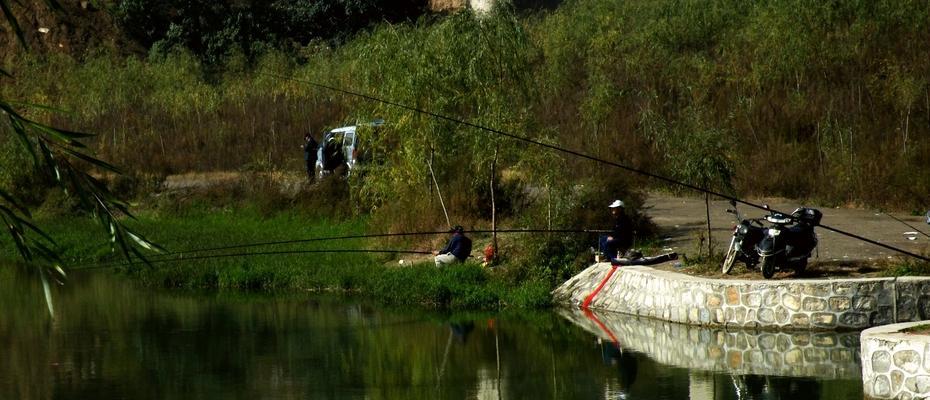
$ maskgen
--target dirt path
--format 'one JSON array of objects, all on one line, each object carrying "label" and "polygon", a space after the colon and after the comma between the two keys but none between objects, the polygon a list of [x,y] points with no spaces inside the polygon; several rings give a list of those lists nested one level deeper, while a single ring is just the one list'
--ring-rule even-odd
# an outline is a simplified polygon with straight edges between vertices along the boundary
[{"label": "dirt path", "polygon": [[[915,235],[903,235],[913,229],[880,212],[858,209],[816,207],[823,213],[822,224],[916,253],[930,251],[930,238],[919,233]],[[663,231],[666,245],[676,251],[689,253],[695,251],[698,231],[706,231],[706,214],[703,198],[684,198],[661,194],[650,194],[646,200],[647,213]],[[883,259],[892,259],[899,254],[893,251],[820,228],[817,228],[819,257],[813,261],[873,261]],[[712,200],[710,208],[712,235],[720,249],[729,244],[736,218],[725,210],[730,207],[725,200]],[[765,203],[778,210],[789,212],[804,204],[784,199],[754,199],[750,201],[758,204]],[[924,217],[890,213],[895,217],[930,235],[930,229]],[[761,210],[744,206],[739,208],[744,217],[758,218],[766,214]],[[915,241],[907,238],[915,236]]]}]

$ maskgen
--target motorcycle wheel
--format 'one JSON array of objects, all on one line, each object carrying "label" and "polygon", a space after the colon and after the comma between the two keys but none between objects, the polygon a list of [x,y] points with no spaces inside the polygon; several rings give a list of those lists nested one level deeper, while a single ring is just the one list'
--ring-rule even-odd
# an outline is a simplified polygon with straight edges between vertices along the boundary
[{"label": "motorcycle wheel", "polygon": [[734,236],[731,240],[730,245],[724,259],[722,266],[722,274],[728,274],[732,269],[735,263],[737,252],[737,248],[736,237]]},{"label": "motorcycle wheel", "polygon": [[807,260],[806,258],[796,263],[795,268],[795,274],[798,275],[803,273],[806,269],[808,262],[808,258]]},{"label": "motorcycle wheel", "polygon": [[762,274],[765,279],[769,279],[773,277],[775,272],[775,262],[774,257],[764,257],[760,260],[761,264],[761,268]]}]

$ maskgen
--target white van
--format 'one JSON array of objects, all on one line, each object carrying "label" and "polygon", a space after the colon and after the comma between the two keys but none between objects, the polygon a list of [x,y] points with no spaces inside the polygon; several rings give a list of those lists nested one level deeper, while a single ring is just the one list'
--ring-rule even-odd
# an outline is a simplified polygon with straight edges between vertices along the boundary
[{"label": "white van", "polygon": [[357,166],[359,159],[359,146],[358,127],[363,126],[369,126],[378,127],[384,124],[383,120],[376,120],[369,123],[342,127],[325,132],[323,137],[318,146],[317,153],[317,160],[315,166],[315,172],[318,179],[325,177],[344,167],[344,173],[349,177]]}]

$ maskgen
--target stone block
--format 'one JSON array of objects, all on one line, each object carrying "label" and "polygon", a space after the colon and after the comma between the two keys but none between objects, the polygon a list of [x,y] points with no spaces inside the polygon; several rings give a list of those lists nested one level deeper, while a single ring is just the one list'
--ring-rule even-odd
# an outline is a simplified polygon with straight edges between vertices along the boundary
[{"label": "stone block", "polygon": [[871,296],[855,296],[852,300],[852,305],[854,310],[861,311],[871,311],[875,309],[875,297]]},{"label": "stone block", "polygon": [[891,387],[892,393],[899,392],[902,388],[904,384],[904,380],[905,376],[902,372],[897,370],[893,370],[890,374]]},{"label": "stone block", "polygon": [[728,305],[740,305],[740,298],[739,291],[735,286],[731,286],[726,289],[726,301]]},{"label": "stone block", "polygon": [[763,299],[763,304],[767,307],[773,307],[779,304],[779,297],[778,293],[774,288],[764,292]]},{"label": "stone block", "polygon": [[721,306],[723,302],[723,298],[719,295],[715,294],[712,294],[707,296],[706,306],[713,308],[719,307]]},{"label": "stone block", "polygon": [[906,296],[899,299],[897,307],[897,321],[915,321],[918,315],[917,308],[917,300],[912,296]]},{"label": "stone block", "polygon": [[840,348],[831,350],[831,360],[835,363],[849,363],[853,361],[853,353],[851,350],[843,348]]},{"label": "stone block", "polygon": [[742,307],[739,307],[734,310],[734,319],[737,323],[742,324],[746,323],[747,322],[746,313],[746,309]]},{"label": "stone block", "polygon": [[874,351],[871,357],[871,363],[873,372],[878,373],[885,373],[889,372],[891,365],[891,355],[888,351],[882,350]]},{"label": "stone block", "polygon": [[803,310],[809,312],[815,312],[822,311],[826,310],[827,304],[825,300],[820,298],[812,297],[807,297],[803,299],[802,306]]},{"label": "stone block", "polygon": [[758,293],[751,293],[743,295],[742,301],[743,305],[752,308],[758,308],[762,303],[762,296]]},{"label": "stone block", "polygon": [[873,381],[871,382],[872,392],[871,394],[876,397],[888,397],[891,393],[891,387],[890,382],[887,376],[883,375],[880,375],[875,377]]},{"label": "stone block", "polygon": [[930,295],[921,295],[918,299],[918,303],[917,307],[919,316],[921,320],[925,320],[930,319]]},{"label": "stone block", "polygon": [[799,327],[803,327],[810,326],[810,317],[806,314],[798,313],[791,316],[791,325]]},{"label": "stone block", "polygon": [[776,335],[768,333],[764,333],[759,335],[758,340],[758,344],[761,349],[768,350],[773,350],[776,345]]},{"label": "stone block", "polygon": [[930,344],[926,344],[924,350],[924,359],[923,368],[924,372],[929,373],[930,373]]},{"label": "stone block", "polygon": [[777,323],[783,325],[788,322],[789,314],[786,308],[782,306],[776,306],[774,311],[775,319]]},{"label": "stone block", "polygon": [[921,395],[925,395],[930,394],[930,376],[924,375],[919,375],[915,377],[916,385],[914,392]]},{"label": "stone block", "polygon": [[779,334],[776,339],[776,349],[780,352],[784,352],[788,350],[792,345],[791,338],[787,335]]},{"label": "stone block", "polygon": [[791,342],[794,347],[804,347],[810,344],[811,337],[811,333],[803,333],[800,332],[791,334]]},{"label": "stone block", "polygon": [[775,322],[775,312],[771,309],[765,309],[759,310],[758,315],[758,319],[761,323],[766,324],[771,324]]},{"label": "stone block", "polygon": [[802,293],[809,296],[824,297],[831,295],[831,284],[808,284],[803,286]]},{"label": "stone block", "polygon": [[853,289],[853,284],[849,282],[838,282],[833,284],[833,293],[836,295],[847,295],[852,293]]},{"label": "stone block", "polygon": [[738,351],[729,351],[727,355],[727,364],[729,368],[734,369],[738,369],[742,367],[743,363],[742,352]]},{"label": "stone block", "polygon": [[843,296],[834,296],[829,299],[830,310],[835,311],[845,311],[849,309],[851,305],[851,301],[849,297]]},{"label": "stone block", "polygon": [[785,294],[783,297],[782,302],[789,310],[794,311],[799,311],[801,308],[801,304],[799,296],[789,294]]},{"label": "stone block", "polygon": [[893,317],[893,309],[890,307],[879,307],[878,311],[869,313],[869,322],[871,326],[883,325],[887,324],[892,323]]},{"label": "stone block", "polygon": [[837,342],[835,334],[831,333],[819,333],[812,336],[811,342],[814,346],[823,347],[831,347],[836,346]]},{"label": "stone block", "polygon": [[795,348],[790,350],[784,354],[784,360],[787,365],[792,366],[797,366],[803,364],[803,352],[800,348]]},{"label": "stone block", "polygon": [[867,315],[863,313],[853,312],[848,312],[840,314],[840,324],[847,327],[858,328],[863,328],[867,326],[869,320]]},{"label": "stone block", "polygon": [[836,315],[831,313],[816,313],[812,315],[812,323],[817,326],[822,327],[832,327],[836,325]]},{"label": "stone block", "polygon": [[821,363],[829,360],[830,356],[829,352],[825,349],[819,348],[813,348],[809,347],[804,349],[804,357],[806,362],[811,363]]},{"label": "stone block", "polygon": [[751,322],[755,322],[757,321],[756,314],[756,310],[754,309],[750,309],[747,311],[746,320],[744,320],[748,323]]},{"label": "stone block", "polygon": [[756,366],[764,365],[765,360],[764,359],[764,353],[760,350],[748,350],[744,352],[743,357],[744,363],[747,363],[751,365],[758,365]]},{"label": "stone block", "polygon": [[906,372],[910,374],[916,373],[922,362],[920,354],[913,350],[903,350],[894,353],[893,356],[894,365]]}]

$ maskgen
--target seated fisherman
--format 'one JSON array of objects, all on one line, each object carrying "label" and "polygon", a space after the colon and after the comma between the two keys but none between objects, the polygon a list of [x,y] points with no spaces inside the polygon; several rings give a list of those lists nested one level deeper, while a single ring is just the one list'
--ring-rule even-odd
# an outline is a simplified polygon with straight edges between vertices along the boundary
[{"label": "seated fisherman", "polygon": [[632,246],[633,236],[632,223],[625,213],[624,203],[620,200],[614,200],[608,207],[614,220],[614,224],[609,234],[601,236],[599,242],[599,250],[607,260],[615,259],[621,256]]},{"label": "seated fisherman", "polygon": [[464,230],[462,226],[455,226],[451,231],[453,234],[446,246],[438,251],[434,251],[435,259],[435,263],[437,267],[444,265],[460,262],[464,262],[470,255],[472,248],[472,243],[470,239],[463,234]]}]

